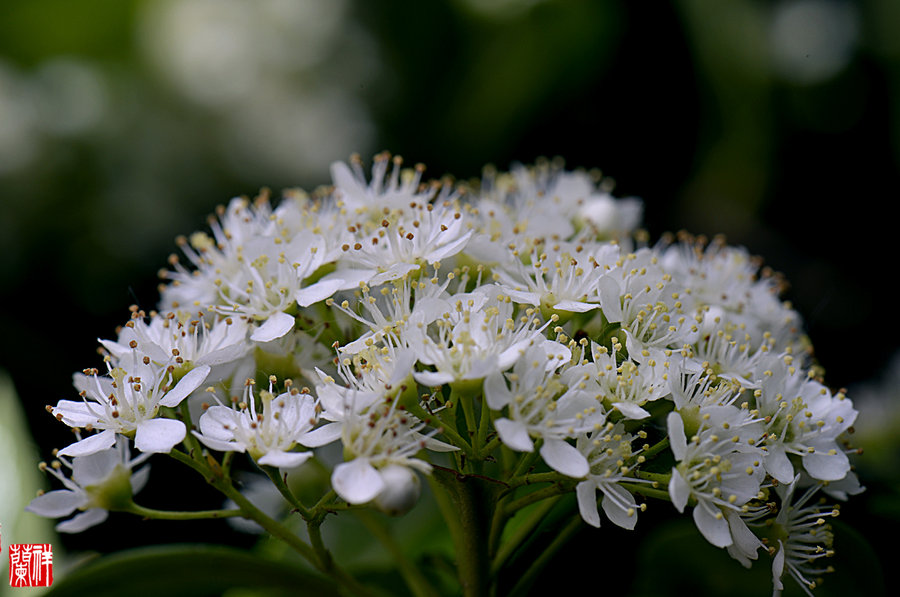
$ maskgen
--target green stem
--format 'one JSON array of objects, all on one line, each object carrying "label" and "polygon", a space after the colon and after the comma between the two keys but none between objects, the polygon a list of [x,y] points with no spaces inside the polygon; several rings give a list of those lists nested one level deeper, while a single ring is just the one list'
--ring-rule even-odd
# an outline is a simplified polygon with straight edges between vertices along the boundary
[{"label": "green stem", "polygon": [[320,519],[307,521],[307,529],[311,544],[318,557],[322,569],[331,572],[335,567],[332,555],[325,545],[321,535],[321,525],[324,519]]},{"label": "green stem", "polygon": [[373,594],[355,579],[331,562],[329,566],[323,566],[319,553],[289,529],[260,510],[232,485],[230,480],[221,475],[221,468],[214,470],[199,459],[199,454],[196,460],[184,453],[173,449],[168,455],[199,472],[207,482],[233,501],[240,509],[244,517],[254,521],[271,535],[281,540],[323,573],[327,574],[343,585],[354,595],[368,596]]},{"label": "green stem", "polygon": [[184,442],[189,451],[199,454],[201,450],[199,442],[192,432],[193,427],[189,407],[188,400],[186,399],[181,402],[180,408],[182,421],[185,425],[187,430]]},{"label": "green stem", "polygon": [[636,471],[635,474],[638,478],[654,482],[654,488],[661,486],[667,487],[671,479],[671,474],[669,473],[664,474],[660,473],[655,473],[643,471]]},{"label": "green stem", "polygon": [[519,498],[512,501],[505,506],[503,510],[505,515],[510,517],[519,510],[527,506],[545,499],[557,496],[570,490],[571,488],[562,483],[556,483],[556,484],[531,492]]},{"label": "green stem", "polygon": [[310,511],[311,516],[320,516],[334,510],[337,505],[332,503],[337,496],[336,492],[332,489],[319,500]]},{"label": "green stem", "polygon": [[[450,439],[452,444],[462,450],[471,461],[475,456],[468,442],[459,435],[455,428],[447,424],[447,422],[438,418],[440,425],[440,433]],[[407,406],[406,410],[430,426],[437,417],[427,412],[417,401]]]},{"label": "green stem", "polygon": [[531,513],[526,521],[522,523],[500,548],[492,564],[491,571],[493,575],[496,575],[506,561],[532,533],[534,530],[558,502],[561,496],[557,496],[556,498],[550,499],[539,506]]},{"label": "green stem", "polygon": [[671,502],[671,497],[667,491],[650,487],[645,484],[634,483],[634,484],[624,482],[619,484],[625,489],[633,493],[637,493],[649,497],[666,501]]},{"label": "green stem", "polygon": [[188,466],[206,478],[209,483],[213,484],[209,477],[212,471],[200,461],[200,454],[189,454],[173,449],[169,454],[169,456]]},{"label": "green stem", "polygon": [[502,440],[500,439],[499,434],[482,446],[482,447],[478,455],[478,460],[483,460],[489,456],[498,446],[502,444]]},{"label": "green stem", "polygon": [[293,493],[287,485],[279,470],[276,468],[268,466],[263,466],[262,469],[269,477],[282,495],[301,516],[308,521],[313,517],[310,512]]},{"label": "green stem", "polygon": [[533,451],[527,453],[520,459],[509,478],[513,479],[521,475],[530,469],[539,456],[539,450],[542,444],[542,440],[538,439],[535,443]]},{"label": "green stem", "polygon": [[485,535],[492,517],[495,500],[492,486],[488,485],[484,480],[472,475],[461,475],[455,472],[435,469],[429,479],[442,514],[454,544],[459,579],[465,597],[488,597],[490,585],[488,539]]},{"label": "green stem", "polygon": [[505,526],[509,518],[505,513],[505,506],[509,498],[509,494],[500,496],[497,502],[489,533],[489,554],[493,555],[497,553],[498,546],[500,543]]},{"label": "green stem", "polygon": [[451,388],[450,400],[457,403],[463,410],[467,429],[467,433],[472,450],[473,455],[478,453],[479,448],[477,432],[478,432],[478,426],[475,418],[474,405],[474,397],[469,394],[463,395],[459,393],[455,390]]},{"label": "green stem", "polygon": [[[483,460],[490,452],[485,445],[488,432],[492,427],[492,414],[485,397],[482,394],[481,401],[481,414],[476,439],[476,445],[475,452],[477,453],[479,461]],[[499,439],[499,435],[498,437],[494,439]]]},{"label": "green stem", "polygon": [[646,450],[640,453],[647,460],[649,460],[656,456],[656,454],[669,447],[669,438],[665,437],[654,445]]},{"label": "green stem", "polygon": [[223,471],[224,477],[229,477],[231,465],[234,459],[236,452],[232,451],[228,451],[223,455],[221,467]]},{"label": "green stem", "polygon": [[432,586],[416,564],[409,559],[387,529],[370,510],[358,510],[353,512],[357,517],[368,529],[371,533],[391,554],[403,578],[415,597],[439,597],[439,592]]},{"label": "green stem", "polygon": [[525,485],[548,482],[562,482],[572,479],[554,471],[548,472],[527,474],[512,478],[508,483],[511,488],[517,488]]},{"label": "green stem", "polygon": [[180,520],[218,519],[231,517],[244,516],[243,510],[239,509],[229,509],[194,511],[166,511],[149,508],[141,506],[132,502],[118,511],[127,512],[140,516],[146,519]]}]

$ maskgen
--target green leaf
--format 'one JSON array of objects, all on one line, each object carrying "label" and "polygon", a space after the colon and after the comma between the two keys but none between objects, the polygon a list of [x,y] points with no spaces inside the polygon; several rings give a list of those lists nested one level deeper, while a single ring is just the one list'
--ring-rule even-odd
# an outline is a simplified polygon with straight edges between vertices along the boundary
[{"label": "green leaf", "polygon": [[200,544],[157,546],[126,551],[92,560],[54,584],[45,597],[79,597],[86,594],[95,597],[117,597],[125,594],[131,597],[199,597],[219,595],[232,588],[267,589],[265,595],[313,595],[317,597],[339,596],[339,592],[331,581],[301,568],[281,564],[238,549]]}]

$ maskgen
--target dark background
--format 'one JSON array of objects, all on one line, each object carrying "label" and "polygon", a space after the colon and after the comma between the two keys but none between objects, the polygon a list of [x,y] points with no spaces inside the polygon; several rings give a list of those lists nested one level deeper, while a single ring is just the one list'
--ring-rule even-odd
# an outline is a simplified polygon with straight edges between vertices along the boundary
[{"label": "dark background", "polygon": [[[174,249],[174,236],[202,228],[215,205],[264,186],[313,188],[329,181],[328,164],[358,151],[365,158],[383,149],[427,165],[430,176],[477,177],[486,162],[502,167],[561,155],[569,167],[599,168],[618,182],[614,194],[643,198],[646,226],[654,239],[667,230],[726,236],[764,259],[792,283],[786,296],[799,309],[831,387],[854,386],[882,376],[900,342],[894,304],[896,209],[900,160],[900,4],[891,0],[838,1],[682,0],[670,3],[565,0],[266,2],[94,0],[1,0],[0,5],[0,313],[0,365],[11,375],[43,454],[69,442],[69,431],[43,412],[44,405],[71,396],[71,372],[99,364],[95,338],[111,336],[133,302],[150,309],[158,299],[156,273]],[[65,541],[73,549],[95,547],[99,537],[112,547],[194,538],[197,526],[141,525],[117,516],[118,528],[141,529],[139,535],[96,529]],[[871,500],[895,497],[899,474],[873,468],[867,495],[850,501],[845,516],[866,534],[898,522]],[[154,496],[161,508],[184,498],[173,492]],[[216,499],[193,483],[198,502]],[[897,548],[882,546],[885,562]]]}]

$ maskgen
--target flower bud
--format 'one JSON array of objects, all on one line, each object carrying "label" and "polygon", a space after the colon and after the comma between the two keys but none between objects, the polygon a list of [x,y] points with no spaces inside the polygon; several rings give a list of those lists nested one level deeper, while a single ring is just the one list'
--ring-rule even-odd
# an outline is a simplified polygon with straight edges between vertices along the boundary
[{"label": "flower bud", "polygon": [[379,471],[385,483],[385,488],[374,499],[375,506],[387,515],[398,516],[406,513],[416,504],[421,492],[421,484],[419,478],[410,468],[398,465],[388,465]]}]

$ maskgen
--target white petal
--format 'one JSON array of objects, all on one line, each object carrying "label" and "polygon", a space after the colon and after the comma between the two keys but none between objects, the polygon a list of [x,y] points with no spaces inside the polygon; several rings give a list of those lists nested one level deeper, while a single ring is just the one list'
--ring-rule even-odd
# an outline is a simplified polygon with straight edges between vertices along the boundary
[{"label": "white petal", "polygon": [[764,545],[749,528],[739,514],[731,510],[727,510],[725,514],[734,543],[732,547],[737,548],[742,555],[751,560],[757,560],[757,550]]},{"label": "white petal", "polygon": [[207,409],[201,416],[198,423],[201,432],[204,436],[218,440],[227,441],[234,439],[234,433],[233,429],[238,426],[240,417],[234,409],[219,405],[215,405]]},{"label": "white petal", "polygon": [[858,495],[866,489],[859,483],[857,475],[851,471],[841,480],[827,483],[822,489],[824,493],[837,500],[846,501],[850,495]]},{"label": "white petal", "polygon": [[788,457],[783,445],[777,443],[767,447],[767,454],[765,460],[765,467],[769,474],[781,483],[790,483],[794,477],[794,468]]},{"label": "white petal", "polygon": [[362,283],[368,284],[369,280],[378,272],[374,269],[340,269],[323,277],[320,281],[329,281],[333,279],[339,279],[342,283],[340,290],[358,289]]},{"label": "white petal", "polygon": [[435,387],[449,383],[455,379],[451,373],[437,371],[437,372],[424,371],[422,372],[415,372],[413,376],[415,380],[425,386],[431,387]]},{"label": "white petal", "polygon": [[650,416],[650,413],[636,404],[628,402],[618,402],[613,403],[613,407],[623,414],[627,419],[638,420],[646,418]]},{"label": "white petal", "polygon": [[667,418],[667,425],[669,436],[671,449],[675,457],[676,461],[680,461],[684,459],[687,447],[687,443],[684,428],[684,423],[680,415],[676,412],[670,412]]},{"label": "white petal", "polygon": [[623,318],[623,313],[621,303],[621,291],[619,285],[616,281],[610,274],[605,274],[598,281],[598,289],[603,313],[607,320],[611,322],[621,322]]},{"label": "white petal", "polygon": [[784,589],[784,586],[781,579],[784,570],[785,558],[785,550],[781,540],[779,538],[778,542],[779,548],[772,562],[773,584],[775,591],[780,591]]},{"label": "white petal", "polygon": [[596,489],[596,484],[592,481],[583,481],[576,486],[576,494],[579,512],[583,520],[588,524],[596,528],[600,528],[600,516],[597,508]]},{"label": "white petal", "polygon": [[224,364],[237,360],[249,351],[250,345],[241,340],[241,342],[215,350],[202,356],[195,361],[195,365],[208,365],[212,366]]},{"label": "white petal", "polygon": [[323,446],[332,442],[340,438],[342,431],[342,424],[338,422],[326,424],[303,435],[297,441],[304,446],[312,448]]},{"label": "white petal", "polygon": [[347,502],[353,504],[362,504],[371,501],[384,489],[384,483],[380,474],[365,458],[358,458],[352,461],[343,463],[336,466],[331,477],[332,486],[338,495]]},{"label": "white petal", "polygon": [[272,466],[285,469],[295,468],[307,461],[313,454],[312,452],[287,452],[278,450],[274,450],[269,452],[257,461],[259,464]]},{"label": "white petal", "polygon": [[[718,507],[712,506],[706,507],[701,503],[694,508],[693,514],[693,518],[697,527],[706,539],[716,547],[725,548],[733,543],[728,524]],[[716,517],[712,510],[722,515],[720,517]]]},{"label": "white petal", "polygon": [[135,438],[135,447],[142,452],[155,453],[169,453],[173,447],[183,440],[186,434],[185,424],[180,421],[172,419],[152,419],[141,422],[137,427]]},{"label": "white petal", "polygon": [[499,410],[511,402],[512,396],[501,373],[495,372],[484,379],[484,396],[489,407],[494,410]]},{"label": "white petal", "polygon": [[583,454],[570,444],[562,440],[546,440],[540,450],[540,454],[546,463],[552,468],[562,474],[575,478],[585,477],[590,471],[589,463]]},{"label": "white petal", "polygon": [[590,303],[568,300],[563,300],[552,306],[552,308],[559,311],[583,313],[592,310],[600,308],[601,304]]},{"label": "white petal", "polygon": [[206,365],[202,365],[194,368],[181,378],[174,388],[167,393],[159,402],[160,405],[170,407],[178,406],[181,402],[185,398],[200,386],[207,378],[211,370],[210,366]]},{"label": "white petal", "polygon": [[515,343],[506,349],[497,356],[497,361],[496,366],[502,371],[507,369],[513,365],[525,352],[531,343],[533,338],[530,337]]},{"label": "white petal", "polygon": [[570,362],[572,358],[572,354],[570,349],[561,343],[547,340],[542,343],[541,346],[548,362],[545,366],[545,371],[549,372],[565,364]]},{"label": "white petal", "polygon": [[58,532],[73,533],[81,532],[106,520],[108,516],[108,512],[101,508],[91,508],[84,512],[77,515],[71,519],[60,523],[55,527]]},{"label": "white petal", "polygon": [[331,297],[345,286],[344,280],[340,279],[323,279],[311,285],[300,289],[295,294],[295,299],[300,307],[306,307]]},{"label": "white petal", "polygon": [[60,400],[52,411],[53,416],[62,415],[62,422],[70,426],[83,428],[90,424],[95,425],[100,422],[97,413],[103,413],[103,407],[99,404],[94,402],[90,402],[90,407],[87,403],[79,401]]},{"label": "white petal", "polygon": [[537,293],[512,289],[504,287],[503,292],[505,295],[509,296],[511,300],[517,303],[522,303],[536,306],[540,304],[540,297]]},{"label": "white petal", "polygon": [[[627,509],[622,507],[619,503],[633,503],[633,498],[629,492],[620,486],[615,484],[605,484],[604,491],[604,496],[601,504],[606,515],[613,523],[624,529],[631,530],[635,528],[637,520],[636,510],[632,508]],[[609,494],[615,494],[618,499],[614,500],[610,498]],[[630,516],[628,509],[632,510]]]},{"label": "white petal", "polygon": [[120,455],[117,449],[113,449],[105,450],[81,457],[75,458],[72,464],[73,468],[72,478],[79,486],[86,487],[92,485],[97,485],[109,477],[117,465],[121,465],[121,460]]},{"label": "white petal", "polygon": [[456,254],[462,250],[471,237],[474,231],[471,230],[461,237],[438,248],[424,256],[430,265],[436,261],[440,261],[448,256]]},{"label": "white petal", "polygon": [[372,277],[369,283],[369,286],[376,286],[388,281],[395,280],[401,278],[408,273],[414,271],[419,270],[420,266],[416,264],[402,262],[390,266],[387,270]]},{"label": "white petal", "polygon": [[282,337],[294,328],[295,318],[287,313],[280,312],[271,316],[259,327],[251,334],[250,339],[255,342],[262,343],[271,341]]},{"label": "white petal", "polygon": [[246,451],[246,446],[241,442],[225,440],[220,439],[203,435],[192,430],[193,435],[207,447],[217,451],[226,452],[232,451],[242,453]]},{"label": "white petal", "polygon": [[116,435],[113,430],[108,429],[101,432],[74,443],[59,451],[58,455],[76,457],[85,456],[108,449],[114,445],[116,440]]},{"label": "white petal", "polygon": [[[118,342],[110,340],[98,339],[101,345],[116,359],[121,359],[123,355],[129,353],[132,349]],[[125,329],[121,335],[123,340],[128,340]],[[150,349],[156,348],[154,352],[158,353],[159,348],[151,344]],[[167,355],[162,354],[162,359],[155,359],[163,361],[167,360]],[[158,354],[148,355],[149,356],[154,357]],[[133,331],[131,336],[134,336]]]},{"label": "white petal", "polygon": [[347,164],[336,161],[331,164],[330,171],[335,186],[349,194],[366,194],[366,188],[361,185]]},{"label": "white petal", "polygon": [[67,516],[87,503],[87,496],[67,489],[61,489],[45,493],[33,499],[24,510],[46,517],[55,518]]},{"label": "white petal", "polygon": [[815,479],[823,481],[838,481],[844,478],[850,470],[850,464],[847,456],[842,450],[836,450],[835,454],[828,454],[827,452],[818,450],[814,453],[804,455],[802,459],[803,466],[810,475]]},{"label": "white petal", "polygon": [[533,452],[533,443],[530,437],[526,426],[522,423],[503,418],[495,420],[495,428],[504,444],[511,449],[522,452]]},{"label": "white petal", "polygon": [[688,501],[690,494],[690,487],[677,469],[673,468],[668,488],[669,493],[672,500],[673,506],[682,514]]}]

